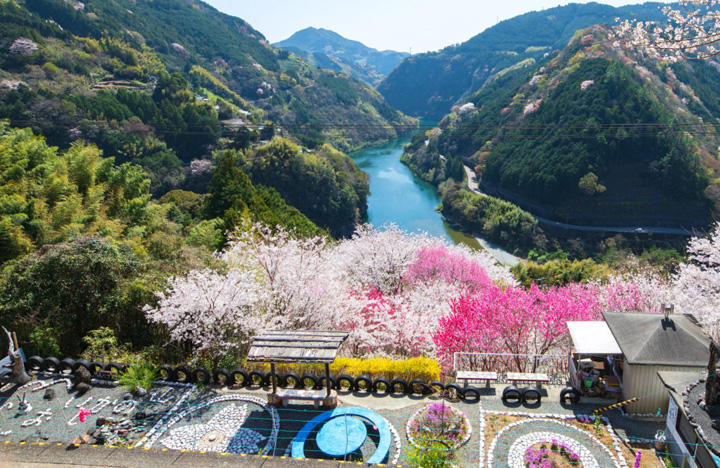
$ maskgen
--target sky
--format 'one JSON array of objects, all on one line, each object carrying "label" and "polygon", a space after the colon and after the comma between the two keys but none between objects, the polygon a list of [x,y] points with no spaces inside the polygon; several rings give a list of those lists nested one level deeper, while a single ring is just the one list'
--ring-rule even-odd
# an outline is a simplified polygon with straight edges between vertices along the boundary
[{"label": "sky", "polygon": [[[297,31],[310,26],[332,30],[347,38],[362,42],[366,45],[381,50],[395,50],[415,53],[438,50],[449,45],[463,42],[500,21],[527,12],[567,4],[567,1],[538,0],[204,0],[219,10],[246,20],[272,43],[277,42],[287,38]],[[601,0],[599,2],[617,6],[641,3],[643,1]],[[588,3],[588,0],[575,0],[575,3]]]}]

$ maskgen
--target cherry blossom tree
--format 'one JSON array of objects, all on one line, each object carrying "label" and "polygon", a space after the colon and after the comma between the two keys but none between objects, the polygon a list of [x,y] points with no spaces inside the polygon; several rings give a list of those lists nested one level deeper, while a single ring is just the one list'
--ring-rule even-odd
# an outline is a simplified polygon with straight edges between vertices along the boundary
[{"label": "cherry blossom tree", "polygon": [[720,0],[680,0],[679,7],[671,6],[664,6],[662,10],[666,18],[665,24],[630,20],[623,21],[616,30],[619,37],[628,47],[640,48],[663,60],[674,61],[685,59],[702,59],[717,55],[720,51],[717,44],[720,39]]},{"label": "cherry blossom tree", "polygon": [[424,248],[428,248],[443,242],[424,234],[412,234],[400,229],[395,225],[391,224],[381,229],[375,229],[370,225],[359,226],[351,240],[341,241],[333,251],[332,260],[341,272],[343,280],[354,285],[356,290],[373,289],[386,293],[395,292],[401,287],[403,276],[408,268],[415,260],[418,251]]},{"label": "cherry blossom tree", "polygon": [[259,224],[245,225],[234,234],[227,249],[221,256],[231,269],[249,269],[255,271],[265,291],[265,303],[260,305],[266,312],[269,318],[266,326],[272,328],[315,328],[324,324],[330,315],[336,312],[341,300],[347,293],[336,280],[337,271],[329,257],[330,251],[324,237],[314,237],[302,239],[295,237],[289,232],[279,227],[273,230]]},{"label": "cherry blossom tree", "polygon": [[674,298],[673,302],[679,312],[693,314],[716,341],[720,342],[720,312],[718,308],[720,304],[720,223],[717,223],[708,237],[695,237],[690,240],[687,247],[688,260],[680,265],[674,278],[675,282],[673,290]]},{"label": "cherry blossom tree", "polygon": [[255,273],[249,270],[232,269],[225,275],[208,269],[199,271],[193,271],[182,277],[174,277],[169,280],[168,291],[156,293],[158,300],[156,307],[146,306],[145,313],[149,320],[166,325],[172,340],[182,343],[189,342],[195,351],[211,355],[216,355],[225,348],[236,348],[247,344],[249,338],[264,327],[266,318],[264,312],[258,305],[264,301],[266,292]]}]

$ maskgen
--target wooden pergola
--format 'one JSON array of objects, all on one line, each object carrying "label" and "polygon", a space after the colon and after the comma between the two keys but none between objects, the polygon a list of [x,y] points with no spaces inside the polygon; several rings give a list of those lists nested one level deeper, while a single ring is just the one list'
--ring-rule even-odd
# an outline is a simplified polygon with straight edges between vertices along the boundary
[{"label": "wooden pergola", "polygon": [[[329,366],[335,359],[339,348],[347,338],[350,333],[338,331],[332,331],[298,330],[292,331],[270,330],[254,337],[247,358],[247,362],[269,362],[271,367],[271,375],[275,374],[275,363],[312,363],[325,365],[327,396],[331,396],[331,384]],[[273,393],[277,392],[276,378],[272,378]]]}]

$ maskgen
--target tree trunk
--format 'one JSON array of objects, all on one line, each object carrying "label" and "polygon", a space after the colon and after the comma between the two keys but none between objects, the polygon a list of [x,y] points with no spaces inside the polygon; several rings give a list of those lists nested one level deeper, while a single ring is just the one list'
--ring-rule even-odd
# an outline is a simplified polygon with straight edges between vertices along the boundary
[{"label": "tree trunk", "polygon": [[710,355],[708,365],[708,373],[706,381],[706,386],[705,401],[706,405],[717,405],[719,401],[720,383],[717,373],[718,349],[712,340],[709,347]]}]

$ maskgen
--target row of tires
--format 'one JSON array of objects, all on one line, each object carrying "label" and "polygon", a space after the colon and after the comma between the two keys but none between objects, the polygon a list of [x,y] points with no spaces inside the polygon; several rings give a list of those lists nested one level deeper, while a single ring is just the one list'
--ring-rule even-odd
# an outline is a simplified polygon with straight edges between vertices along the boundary
[{"label": "row of tires", "polygon": [[541,390],[539,388],[532,386],[521,388],[511,385],[509,386],[505,387],[502,393],[502,401],[506,403],[521,403],[529,405],[540,405],[542,398]]},{"label": "row of tires", "polygon": [[[184,365],[175,367],[161,366],[158,370],[159,378],[166,381],[207,385],[214,383],[223,386],[253,387],[258,388],[271,386],[274,380],[276,385],[283,388],[304,388],[323,389],[328,387],[342,391],[351,391],[381,394],[392,394],[421,395],[440,394],[470,402],[479,401],[480,391],[473,387],[464,388],[454,383],[445,384],[438,381],[427,382],[420,379],[407,380],[398,378],[390,380],[383,378],[372,379],[366,376],[353,376],[345,374],[330,378],[329,383],[327,377],[308,374],[299,375],[292,372],[285,374],[266,373],[254,371],[219,369],[213,372],[203,367],[193,369]],[[68,358],[60,360],[53,357],[44,358],[37,356],[32,356],[26,360],[26,369],[31,372],[49,372],[71,374],[81,367],[86,368],[94,376],[100,371],[109,371],[116,375],[123,372],[127,366],[117,363],[91,362],[85,359],[75,360]]]},{"label": "row of tires", "polygon": [[101,362],[93,361],[93,362],[83,359],[75,360],[70,358],[60,359],[53,357],[43,358],[39,356],[32,356],[25,361],[26,370],[29,372],[37,372],[41,371],[59,373],[66,373],[68,374],[76,372],[78,368],[83,367],[89,371],[93,376],[100,370],[118,373],[122,372],[126,366],[119,363],[110,363],[106,364]]}]

